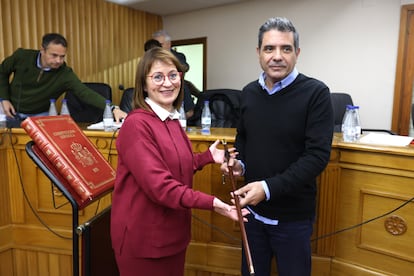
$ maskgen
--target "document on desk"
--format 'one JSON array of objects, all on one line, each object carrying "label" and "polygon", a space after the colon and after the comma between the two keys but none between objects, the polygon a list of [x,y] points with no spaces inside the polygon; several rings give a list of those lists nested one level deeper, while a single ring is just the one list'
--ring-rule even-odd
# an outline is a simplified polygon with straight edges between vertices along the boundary
[{"label": "document on desk", "polygon": [[[104,128],[103,121],[87,126],[87,129],[92,130],[104,130]],[[122,124],[122,122],[118,123],[114,123],[114,130],[117,129],[121,128]]]},{"label": "document on desk", "polygon": [[408,146],[413,141],[414,137],[395,135],[376,133],[371,132],[364,136],[360,138],[359,142],[362,143],[367,144],[371,144],[389,146]]}]

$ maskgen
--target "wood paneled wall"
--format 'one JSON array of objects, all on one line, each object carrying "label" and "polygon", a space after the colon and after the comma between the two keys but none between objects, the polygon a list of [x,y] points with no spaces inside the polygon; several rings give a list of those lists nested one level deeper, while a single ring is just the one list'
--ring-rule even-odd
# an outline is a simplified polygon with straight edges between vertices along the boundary
[{"label": "wood paneled wall", "polygon": [[100,0],[0,0],[0,61],[10,55],[17,47],[40,49],[41,39],[45,33],[58,32],[65,36],[68,41],[67,64],[72,67],[82,81],[106,82],[113,88],[113,102],[119,103],[121,95],[118,89],[119,84],[129,87],[134,85],[136,65],[144,50],[144,43],[151,35],[155,31],[162,28],[162,18],[158,16]]}]

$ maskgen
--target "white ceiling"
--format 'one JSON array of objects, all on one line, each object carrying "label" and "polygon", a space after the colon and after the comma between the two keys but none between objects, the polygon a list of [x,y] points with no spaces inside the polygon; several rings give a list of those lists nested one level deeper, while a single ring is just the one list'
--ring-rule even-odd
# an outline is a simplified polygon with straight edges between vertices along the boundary
[{"label": "white ceiling", "polygon": [[248,1],[254,1],[252,0],[106,0],[106,1],[130,7],[131,8],[163,16],[180,13],[193,11],[208,8],[243,2]]}]

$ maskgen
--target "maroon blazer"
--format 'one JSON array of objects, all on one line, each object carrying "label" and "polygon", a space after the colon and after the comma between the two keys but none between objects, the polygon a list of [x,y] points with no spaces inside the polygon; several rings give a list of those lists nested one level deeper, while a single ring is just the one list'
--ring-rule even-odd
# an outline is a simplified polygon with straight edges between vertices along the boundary
[{"label": "maroon blazer", "polygon": [[111,232],[112,244],[116,254],[137,257],[146,257],[155,258],[172,255],[182,251],[188,246],[191,236],[191,208],[195,208],[212,210],[214,197],[192,189],[193,173],[207,164],[215,162],[209,150],[200,154],[193,154],[191,143],[177,120],[168,119],[163,122],[152,112],[139,109],[129,113],[119,133],[116,143],[118,154],[118,163],[116,180],[113,195],[111,217]]}]

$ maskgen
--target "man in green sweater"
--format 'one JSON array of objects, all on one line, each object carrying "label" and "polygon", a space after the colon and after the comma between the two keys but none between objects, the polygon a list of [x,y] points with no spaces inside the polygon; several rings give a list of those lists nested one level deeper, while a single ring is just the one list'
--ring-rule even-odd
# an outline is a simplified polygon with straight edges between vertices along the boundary
[{"label": "man in green sweater", "polygon": [[[4,59],[0,66],[0,98],[3,99],[2,104],[8,119],[17,118],[23,119],[29,116],[40,116],[47,115],[50,102],[50,99],[58,99],[64,92],[73,93],[84,103],[94,106],[103,110],[105,106],[105,98],[84,85],[70,67],[66,65],[65,60],[67,48],[67,41],[62,35],[55,33],[50,33],[43,36],[40,50],[25,49],[19,48],[10,56]],[[113,106],[114,117],[117,122],[126,117],[126,113],[115,106]],[[13,76],[10,83],[11,74]]]}]

